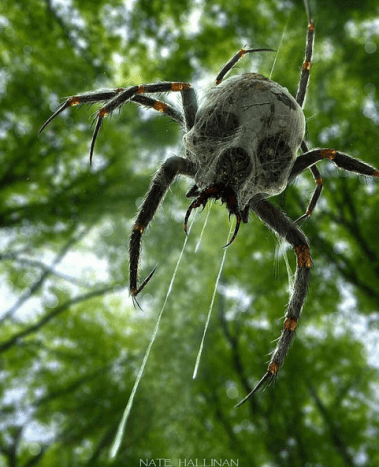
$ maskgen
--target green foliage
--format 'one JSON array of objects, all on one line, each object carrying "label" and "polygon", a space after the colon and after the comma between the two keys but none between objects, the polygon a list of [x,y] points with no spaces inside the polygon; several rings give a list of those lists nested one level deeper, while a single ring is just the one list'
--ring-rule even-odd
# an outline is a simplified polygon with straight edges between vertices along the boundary
[{"label": "green foliage", "polygon": [[[306,20],[303,1],[203,0],[70,1],[32,0],[26,2],[3,0],[0,5],[0,219],[2,235],[0,254],[1,292],[5,302],[1,310],[0,466],[102,466],[107,465],[140,466],[140,460],[165,458],[178,465],[178,459],[239,459],[239,466],[374,466],[379,464],[378,435],[379,431],[377,358],[379,289],[378,182],[344,174],[328,164],[318,164],[324,178],[323,196],[311,219],[301,226],[311,242],[314,265],[309,293],[297,337],[275,386],[258,394],[238,410],[232,408],[265,372],[268,354],[281,330],[288,293],[288,272],[276,237],[253,216],[228,250],[196,380],[191,378],[230,225],[224,208],[213,204],[205,230],[201,233],[208,208],[195,220],[116,460],[109,461],[109,450],[165,297],[185,238],[182,225],[188,201],[185,197],[188,181],[174,183],[145,238],[141,272],[144,276],[158,262],[158,270],[139,301],[144,311],[133,309],[128,294],[128,237],[134,216],[156,167],[168,154],[182,154],[180,129],[165,118],[125,104],[120,114],[105,122],[97,139],[93,167],[88,162],[93,108],[73,108],[59,116],[38,139],[39,129],[63,97],[94,89],[148,83],[157,80],[212,81],[222,66],[241,46],[270,47],[279,52],[244,58],[231,74],[254,70],[271,77],[295,94],[304,52]],[[378,167],[377,146],[378,105],[377,92],[378,64],[377,1],[329,2],[318,0],[312,4],[316,28],[316,48],[305,112],[310,145],[337,148]],[[311,175],[305,174],[286,191],[285,210],[293,220],[304,213],[315,185]],[[295,266],[292,250],[286,252],[292,271]]]}]

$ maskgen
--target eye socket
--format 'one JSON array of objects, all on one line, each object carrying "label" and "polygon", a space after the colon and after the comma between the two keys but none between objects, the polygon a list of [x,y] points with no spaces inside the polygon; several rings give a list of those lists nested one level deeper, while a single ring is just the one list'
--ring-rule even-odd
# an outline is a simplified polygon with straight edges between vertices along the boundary
[{"label": "eye socket", "polygon": [[231,136],[239,129],[239,120],[237,116],[230,112],[214,110],[209,112],[205,111],[196,117],[195,124],[197,132],[200,136],[204,136],[212,138],[226,138]]},{"label": "eye socket", "polygon": [[235,148],[230,148],[229,150],[231,154],[231,157],[235,157],[234,158],[238,173],[243,173],[247,171],[248,169],[250,173],[251,167],[251,160],[247,152],[242,148],[237,148],[239,147]]},{"label": "eye socket", "polygon": [[242,183],[250,175],[252,167],[251,160],[246,150],[240,147],[232,147],[224,150],[219,157],[216,168],[216,172],[219,176],[222,182],[226,184],[229,183]]},{"label": "eye socket", "polygon": [[266,174],[266,178],[271,182],[275,182],[279,179],[283,172],[290,164],[293,158],[293,153],[281,134],[268,137],[262,140],[258,147],[258,158],[263,170]]}]

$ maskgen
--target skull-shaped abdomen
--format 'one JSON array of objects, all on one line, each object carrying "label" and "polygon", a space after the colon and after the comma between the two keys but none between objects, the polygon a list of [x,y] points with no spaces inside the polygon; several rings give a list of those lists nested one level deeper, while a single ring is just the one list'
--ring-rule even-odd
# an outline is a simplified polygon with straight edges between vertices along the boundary
[{"label": "skull-shaped abdomen", "polygon": [[184,136],[184,144],[199,164],[199,169],[195,179],[196,185],[201,189],[214,184],[223,184],[231,187],[237,192],[242,209],[254,195],[260,193],[274,195],[283,191],[287,184],[288,177],[305,132],[305,121],[303,111],[286,89],[274,82],[260,75],[250,73],[232,77],[209,91],[196,115],[195,126]]}]

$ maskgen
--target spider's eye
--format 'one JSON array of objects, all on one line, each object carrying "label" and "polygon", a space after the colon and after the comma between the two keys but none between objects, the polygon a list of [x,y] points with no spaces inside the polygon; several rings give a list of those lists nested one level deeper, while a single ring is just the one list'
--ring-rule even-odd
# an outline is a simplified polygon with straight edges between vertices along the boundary
[{"label": "spider's eye", "polygon": [[258,151],[257,156],[262,168],[266,173],[266,178],[269,177],[271,183],[275,182],[279,179],[283,172],[290,164],[293,158],[293,154],[289,146],[281,134],[276,134],[278,135],[270,136],[262,140],[258,147]]},{"label": "spider's eye", "polygon": [[222,138],[226,138],[232,136],[237,130],[239,126],[239,120],[237,116],[231,112],[221,111],[217,111],[208,112],[204,112],[197,118],[195,123],[197,131],[200,136],[204,136],[213,138],[217,139]]}]

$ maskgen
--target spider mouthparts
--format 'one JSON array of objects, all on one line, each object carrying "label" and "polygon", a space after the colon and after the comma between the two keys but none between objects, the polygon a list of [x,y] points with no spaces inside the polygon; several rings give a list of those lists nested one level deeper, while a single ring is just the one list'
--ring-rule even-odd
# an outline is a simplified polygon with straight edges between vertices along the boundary
[{"label": "spider mouthparts", "polygon": [[[224,249],[228,247],[235,239],[238,233],[241,221],[241,216],[239,212],[236,214],[235,214],[237,219],[236,226],[232,237],[228,243],[224,246],[223,247]],[[230,221],[230,217],[232,213],[230,213],[229,215],[229,219]]]},{"label": "spider mouthparts", "polygon": [[191,203],[187,210],[185,217],[184,224],[184,230],[187,237],[189,236],[188,229],[188,220],[193,209],[194,202],[192,203]]},{"label": "spider mouthparts", "polygon": [[198,207],[203,206],[203,211],[205,207],[209,198],[211,198],[214,193],[216,189],[213,187],[210,188],[205,190],[192,202],[188,208],[185,216],[184,225],[184,230],[187,236],[188,236],[187,226],[188,222],[188,220],[193,209]]},{"label": "spider mouthparts", "polygon": [[221,201],[226,204],[229,211],[229,221],[232,214],[236,216],[237,220],[235,230],[231,239],[223,248],[227,248],[235,239],[238,233],[242,217],[242,216],[239,210],[239,205],[238,198],[233,188],[222,186],[217,184],[204,189],[199,195],[189,206],[186,213],[184,223],[184,231],[188,237],[188,220],[193,209],[203,206],[203,211],[207,203],[208,199],[213,198],[217,200],[221,198]]}]

